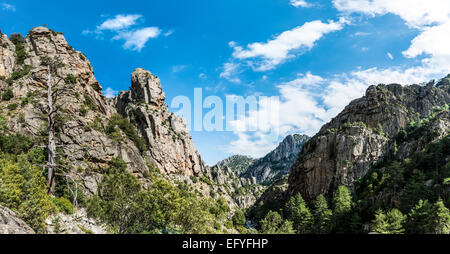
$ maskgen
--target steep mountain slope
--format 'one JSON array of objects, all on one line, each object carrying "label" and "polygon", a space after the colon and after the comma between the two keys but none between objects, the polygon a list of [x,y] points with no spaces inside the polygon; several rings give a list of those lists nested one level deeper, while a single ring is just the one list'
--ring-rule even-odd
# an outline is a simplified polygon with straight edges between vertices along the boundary
[{"label": "steep mountain slope", "polygon": [[286,137],[277,148],[262,158],[257,160],[247,168],[246,172],[242,174],[242,177],[249,178],[255,177],[257,183],[268,185],[284,176],[288,174],[292,166],[297,159],[298,155],[302,149],[304,144],[308,141],[309,137],[305,135],[294,134]]},{"label": "steep mountain slope", "polygon": [[0,206],[0,234],[35,234],[34,230],[29,227],[25,222],[18,218],[16,214],[8,208]]},{"label": "steep mountain slope", "polygon": [[[385,160],[395,154],[396,158],[405,159],[416,151],[420,151],[428,144],[448,134],[448,119],[445,112],[435,115],[450,102],[450,87],[445,79],[435,86],[434,81],[424,86],[417,85],[403,86],[396,84],[372,86],[368,88],[365,96],[352,102],[335,118],[321,129],[304,147],[292,169],[289,179],[289,187],[288,191],[291,196],[300,192],[305,199],[314,200],[319,194],[331,195],[342,184],[354,190],[356,180],[364,177],[375,163]],[[414,129],[415,123],[419,123],[422,133],[413,140],[402,140],[398,135],[405,136],[408,130]]]},{"label": "steep mountain slope", "polygon": [[256,160],[250,157],[241,155],[235,155],[221,161],[217,163],[217,166],[222,167],[229,167],[235,174],[239,175],[244,174],[247,170]]},{"label": "steep mountain slope", "polygon": [[[217,201],[225,200],[226,207],[230,207],[225,218],[221,218],[222,223],[233,214],[236,209],[245,208],[253,204],[264,188],[247,179],[241,178],[229,170],[218,167],[208,168],[203,162],[188,131],[184,120],[169,111],[159,78],[145,70],[138,68],[131,74],[131,90],[122,92],[115,99],[108,99],[103,96],[102,89],[86,56],[69,45],[62,33],[53,31],[46,27],[37,27],[32,29],[25,38],[18,34],[8,37],[0,33],[0,115],[3,135],[20,138],[27,140],[13,156],[18,156],[31,150],[37,150],[42,155],[37,166],[41,167],[47,164],[46,160],[49,131],[49,101],[48,90],[49,72],[53,91],[54,116],[57,145],[57,191],[75,205],[86,206],[87,199],[98,194],[99,186],[108,174],[112,164],[117,158],[125,162],[127,171],[139,180],[145,190],[156,181],[168,180],[181,193],[190,199],[190,193],[201,199]],[[64,218],[66,232],[80,232],[79,227],[73,227],[70,222],[77,220],[77,214],[86,214],[82,209],[69,216],[57,215],[53,219]],[[96,228],[90,220],[79,224]],[[47,206],[43,216],[54,212]],[[47,220],[47,224],[57,228],[55,223]],[[54,227],[46,232],[57,232]],[[39,223],[38,227],[42,226],[42,221],[39,217]],[[7,141],[0,139],[1,146]],[[0,174],[0,178],[10,176]],[[216,223],[217,231],[222,231]],[[40,232],[46,231],[39,227]]]},{"label": "steep mountain slope", "polygon": [[[299,234],[310,233],[366,233],[397,234],[401,233],[418,234],[450,234],[450,138],[450,75],[436,83],[433,81],[425,85],[402,86],[397,84],[373,86],[369,87],[365,96],[352,102],[335,118],[329,123],[323,126],[319,133],[308,141],[303,148],[289,175],[274,182],[267,189],[247,212],[247,218],[263,232],[275,232],[288,233],[294,231]],[[278,218],[278,224],[269,224],[273,218]]]},{"label": "steep mountain slope", "polygon": [[251,179],[255,183],[263,185],[268,185],[288,174],[292,166],[296,160],[303,146],[308,141],[309,137],[305,135],[295,134],[286,137],[279,145],[279,146],[262,158],[258,159],[254,159],[247,156],[236,155],[219,162],[216,166],[222,167],[228,167],[237,175],[243,178]]}]

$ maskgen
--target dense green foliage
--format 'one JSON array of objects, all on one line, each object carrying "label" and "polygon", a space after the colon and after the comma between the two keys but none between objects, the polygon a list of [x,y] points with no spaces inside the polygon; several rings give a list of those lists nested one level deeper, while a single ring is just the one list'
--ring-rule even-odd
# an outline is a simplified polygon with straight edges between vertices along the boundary
[{"label": "dense green foliage", "polygon": [[313,215],[315,220],[314,223],[313,232],[317,234],[327,233],[331,230],[331,226],[330,224],[332,220],[333,216],[332,210],[328,208],[328,204],[327,201],[323,195],[319,195],[316,200],[314,204],[314,206]]},{"label": "dense green foliage", "polygon": [[11,42],[15,45],[16,49],[16,62],[18,65],[22,65],[24,62],[24,61],[28,56],[28,55],[23,44],[24,44],[25,40],[21,34],[11,34],[10,38]]},{"label": "dense green foliage", "polygon": [[200,198],[188,191],[186,186],[182,185],[176,186],[161,178],[152,175],[152,184],[145,190],[137,178],[126,170],[126,164],[121,160],[117,158],[111,162],[107,173],[99,185],[98,194],[91,198],[88,205],[88,214],[99,219],[111,226],[112,232],[123,233],[220,233],[222,229],[220,222],[226,219],[225,215],[229,210],[227,203],[222,199],[216,200]]},{"label": "dense green foliage", "polygon": [[125,118],[118,114],[114,114],[111,118],[106,130],[106,133],[111,136],[116,138],[120,137],[120,134],[118,128],[124,132],[127,136],[129,138],[133,141],[141,153],[145,152],[147,149],[147,145],[145,139],[142,138],[137,132],[134,126],[130,123],[128,119]]},{"label": "dense green foliage", "polygon": [[295,232],[293,228],[293,224],[292,222],[287,220],[283,220],[283,219],[279,213],[273,211],[269,211],[263,220],[260,221],[261,229],[261,233],[266,234],[294,234]]},{"label": "dense green foliage", "polygon": [[47,195],[47,187],[46,180],[41,174],[41,169],[35,166],[28,160],[27,155],[22,155],[15,158],[3,154],[0,158],[0,204],[6,206],[14,211],[31,227],[38,232],[45,232],[45,220],[49,214],[53,212],[55,208],[49,195]]},{"label": "dense green foliage", "polygon": [[11,89],[7,89],[7,91],[5,91],[2,95],[2,100],[7,101],[12,100],[10,99],[14,98],[14,94],[12,90]]},{"label": "dense green foliage", "polygon": [[404,224],[406,220],[406,216],[402,214],[399,210],[395,209],[394,209],[389,212],[385,214],[380,210],[376,213],[375,218],[374,222],[373,220],[372,231],[374,232],[382,234],[399,234],[404,233],[405,229],[404,231],[403,224]]},{"label": "dense green foliage", "polygon": [[284,211],[285,217],[292,219],[294,230],[299,234],[310,233],[312,226],[313,222],[313,218],[311,212],[307,206],[306,202],[303,199],[300,193],[290,199],[286,204]]}]

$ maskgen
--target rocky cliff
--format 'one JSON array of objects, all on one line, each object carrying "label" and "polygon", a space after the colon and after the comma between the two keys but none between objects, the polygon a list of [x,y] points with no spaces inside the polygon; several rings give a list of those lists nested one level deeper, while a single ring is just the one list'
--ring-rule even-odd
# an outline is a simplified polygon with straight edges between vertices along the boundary
[{"label": "rocky cliff", "polygon": [[[340,184],[353,188],[356,180],[364,177],[375,163],[379,163],[389,157],[406,158],[414,152],[423,149],[426,144],[441,138],[449,133],[448,111],[441,112],[450,102],[450,87],[446,78],[437,84],[433,81],[425,85],[416,85],[404,86],[396,84],[372,86],[368,88],[365,96],[352,102],[335,118],[321,129],[317,135],[307,142],[290,172],[288,194],[293,195],[300,192],[305,199],[313,200],[320,194],[331,195]],[[406,140],[402,137],[418,123],[423,132],[415,138]]]},{"label": "rocky cliff", "polygon": [[241,155],[235,155],[221,161],[217,163],[217,166],[222,167],[229,167],[235,174],[239,175],[244,174],[247,170],[256,160],[250,157]]},{"label": "rocky cliff", "polygon": [[[49,65],[52,73],[51,82],[54,87],[56,118],[58,157],[59,162],[65,165],[58,169],[76,182],[81,192],[88,196],[95,193],[109,162],[115,157],[119,157],[128,164],[128,170],[144,182],[148,181],[145,176],[156,170],[173,183],[185,182],[204,197],[223,195],[231,207],[251,205],[256,199],[255,192],[235,194],[237,190],[249,185],[249,180],[235,180],[235,176],[216,168],[211,169],[204,164],[194,144],[183,119],[170,112],[165,101],[165,95],[159,78],[146,70],[138,68],[131,74],[131,89],[120,93],[116,98],[108,99],[103,96],[101,86],[95,77],[92,66],[85,55],[71,47],[62,33],[56,32],[46,27],[37,27],[32,29],[25,38],[17,34],[8,37],[2,33],[0,37],[0,93],[3,97],[0,103],[1,112],[7,123],[9,132],[23,134],[36,140],[35,147],[45,147],[48,134],[48,83]],[[228,183],[226,191],[220,185],[224,182]]]},{"label": "rocky cliff", "polygon": [[34,230],[29,227],[25,222],[18,218],[14,212],[7,208],[0,206],[0,234],[35,234]]},{"label": "rocky cliff", "polygon": [[298,155],[302,149],[304,144],[308,141],[309,137],[305,135],[294,134],[286,137],[277,148],[262,158],[257,160],[247,168],[246,172],[242,174],[243,177],[248,178],[256,178],[256,182],[261,184],[268,185],[288,174],[292,166],[297,159]]},{"label": "rocky cliff", "polygon": [[165,95],[162,89],[160,80],[148,71],[141,69],[137,69],[133,72],[131,81],[132,85],[130,91],[120,93],[120,95],[114,99],[114,105],[120,114],[124,116],[137,126],[140,135],[143,137],[148,148],[145,153],[145,157],[158,168],[163,170],[168,174],[182,173],[185,176],[198,176],[205,167],[199,154],[196,149],[191,137],[188,132],[185,121],[181,118],[170,112],[165,101]]},{"label": "rocky cliff", "polygon": [[250,179],[252,182],[263,185],[270,185],[275,181],[289,174],[290,169],[296,160],[303,146],[308,141],[309,137],[305,135],[295,134],[286,137],[279,145],[279,146],[262,158],[258,159],[254,159],[247,156],[236,155],[219,162],[216,166],[223,168],[228,166],[234,173],[240,177]]}]

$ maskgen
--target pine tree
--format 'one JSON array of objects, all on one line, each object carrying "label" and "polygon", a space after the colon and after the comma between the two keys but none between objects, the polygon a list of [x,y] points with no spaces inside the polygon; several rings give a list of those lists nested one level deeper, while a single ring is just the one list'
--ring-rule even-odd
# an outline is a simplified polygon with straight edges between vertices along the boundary
[{"label": "pine tree", "polygon": [[284,221],[279,213],[273,211],[269,211],[267,215],[265,217],[260,223],[261,223],[261,232],[264,234],[294,234],[295,232],[292,226],[292,222],[288,221]]},{"label": "pine tree", "polygon": [[387,213],[387,218],[389,225],[388,230],[390,234],[402,234],[406,231],[405,230],[403,226],[406,220],[407,216],[402,214],[398,209],[394,209]]},{"label": "pine tree", "polygon": [[313,213],[315,221],[314,224],[314,233],[322,234],[327,233],[330,231],[331,227],[330,228],[330,223],[332,219],[332,211],[328,208],[328,204],[324,196],[323,195],[319,195],[316,199],[316,200],[314,204],[314,208]]},{"label": "pine tree", "polygon": [[446,208],[441,198],[434,204],[433,208],[434,212],[433,217],[434,217],[432,222],[433,224],[434,232],[432,233],[441,234],[450,234],[450,212],[448,208]]},{"label": "pine tree", "polygon": [[398,209],[394,209],[389,212],[385,214],[380,210],[376,212],[375,219],[373,222],[372,229],[375,232],[382,234],[401,234],[405,232],[403,225],[406,220],[406,216],[401,213]]},{"label": "pine tree", "polygon": [[411,234],[430,234],[433,230],[432,226],[430,222],[433,211],[432,205],[426,200],[420,200],[418,204],[411,210],[406,227],[407,227],[407,232]]},{"label": "pine tree", "polygon": [[378,210],[375,215],[375,219],[372,222],[372,231],[377,233],[384,234],[388,234],[387,230],[388,226],[388,224],[386,216],[383,212],[382,210]]},{"label": "pine tree", "polygon": [[351,219],[349,227],[351,233],[358,234],[362,232],[362,219],[356,211],[352,216]]},{"label": "pine tree", "polygon": [[348,217],[352,207],[352,198],[350,192],[347,187],[343,186],[339,186],[335,194],[333,201],[333,205],[334,209],[333,214],[334,214],[333,219],[333,225],[337,232],[346,232],[348,228],[349,218]]},{"label": "pine tree", "polygon": [[298,234],[305,234],[310,233],[313,223],[313,217],[306,203],[302,197],[300,193],[290,199],[287,203],[285,209],[285,214],[287,218],[293,222],[294,228]]}]

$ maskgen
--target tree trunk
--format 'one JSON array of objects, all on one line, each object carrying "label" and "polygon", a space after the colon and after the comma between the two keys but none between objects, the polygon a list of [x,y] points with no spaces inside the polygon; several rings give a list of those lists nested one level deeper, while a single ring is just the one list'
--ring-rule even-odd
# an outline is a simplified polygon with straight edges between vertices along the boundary
[{"label": "tree trunk", "polygon": [[52,93],[51,74],[51,70],[49,65],[48,70],[48,78],[47,82],[48,90],[48,122],[49,126],[48,135],[48,175],[49,193],[54,193],[55,189],[55,178],[56,156],[56,149],[55,128],[54,109]]}]

